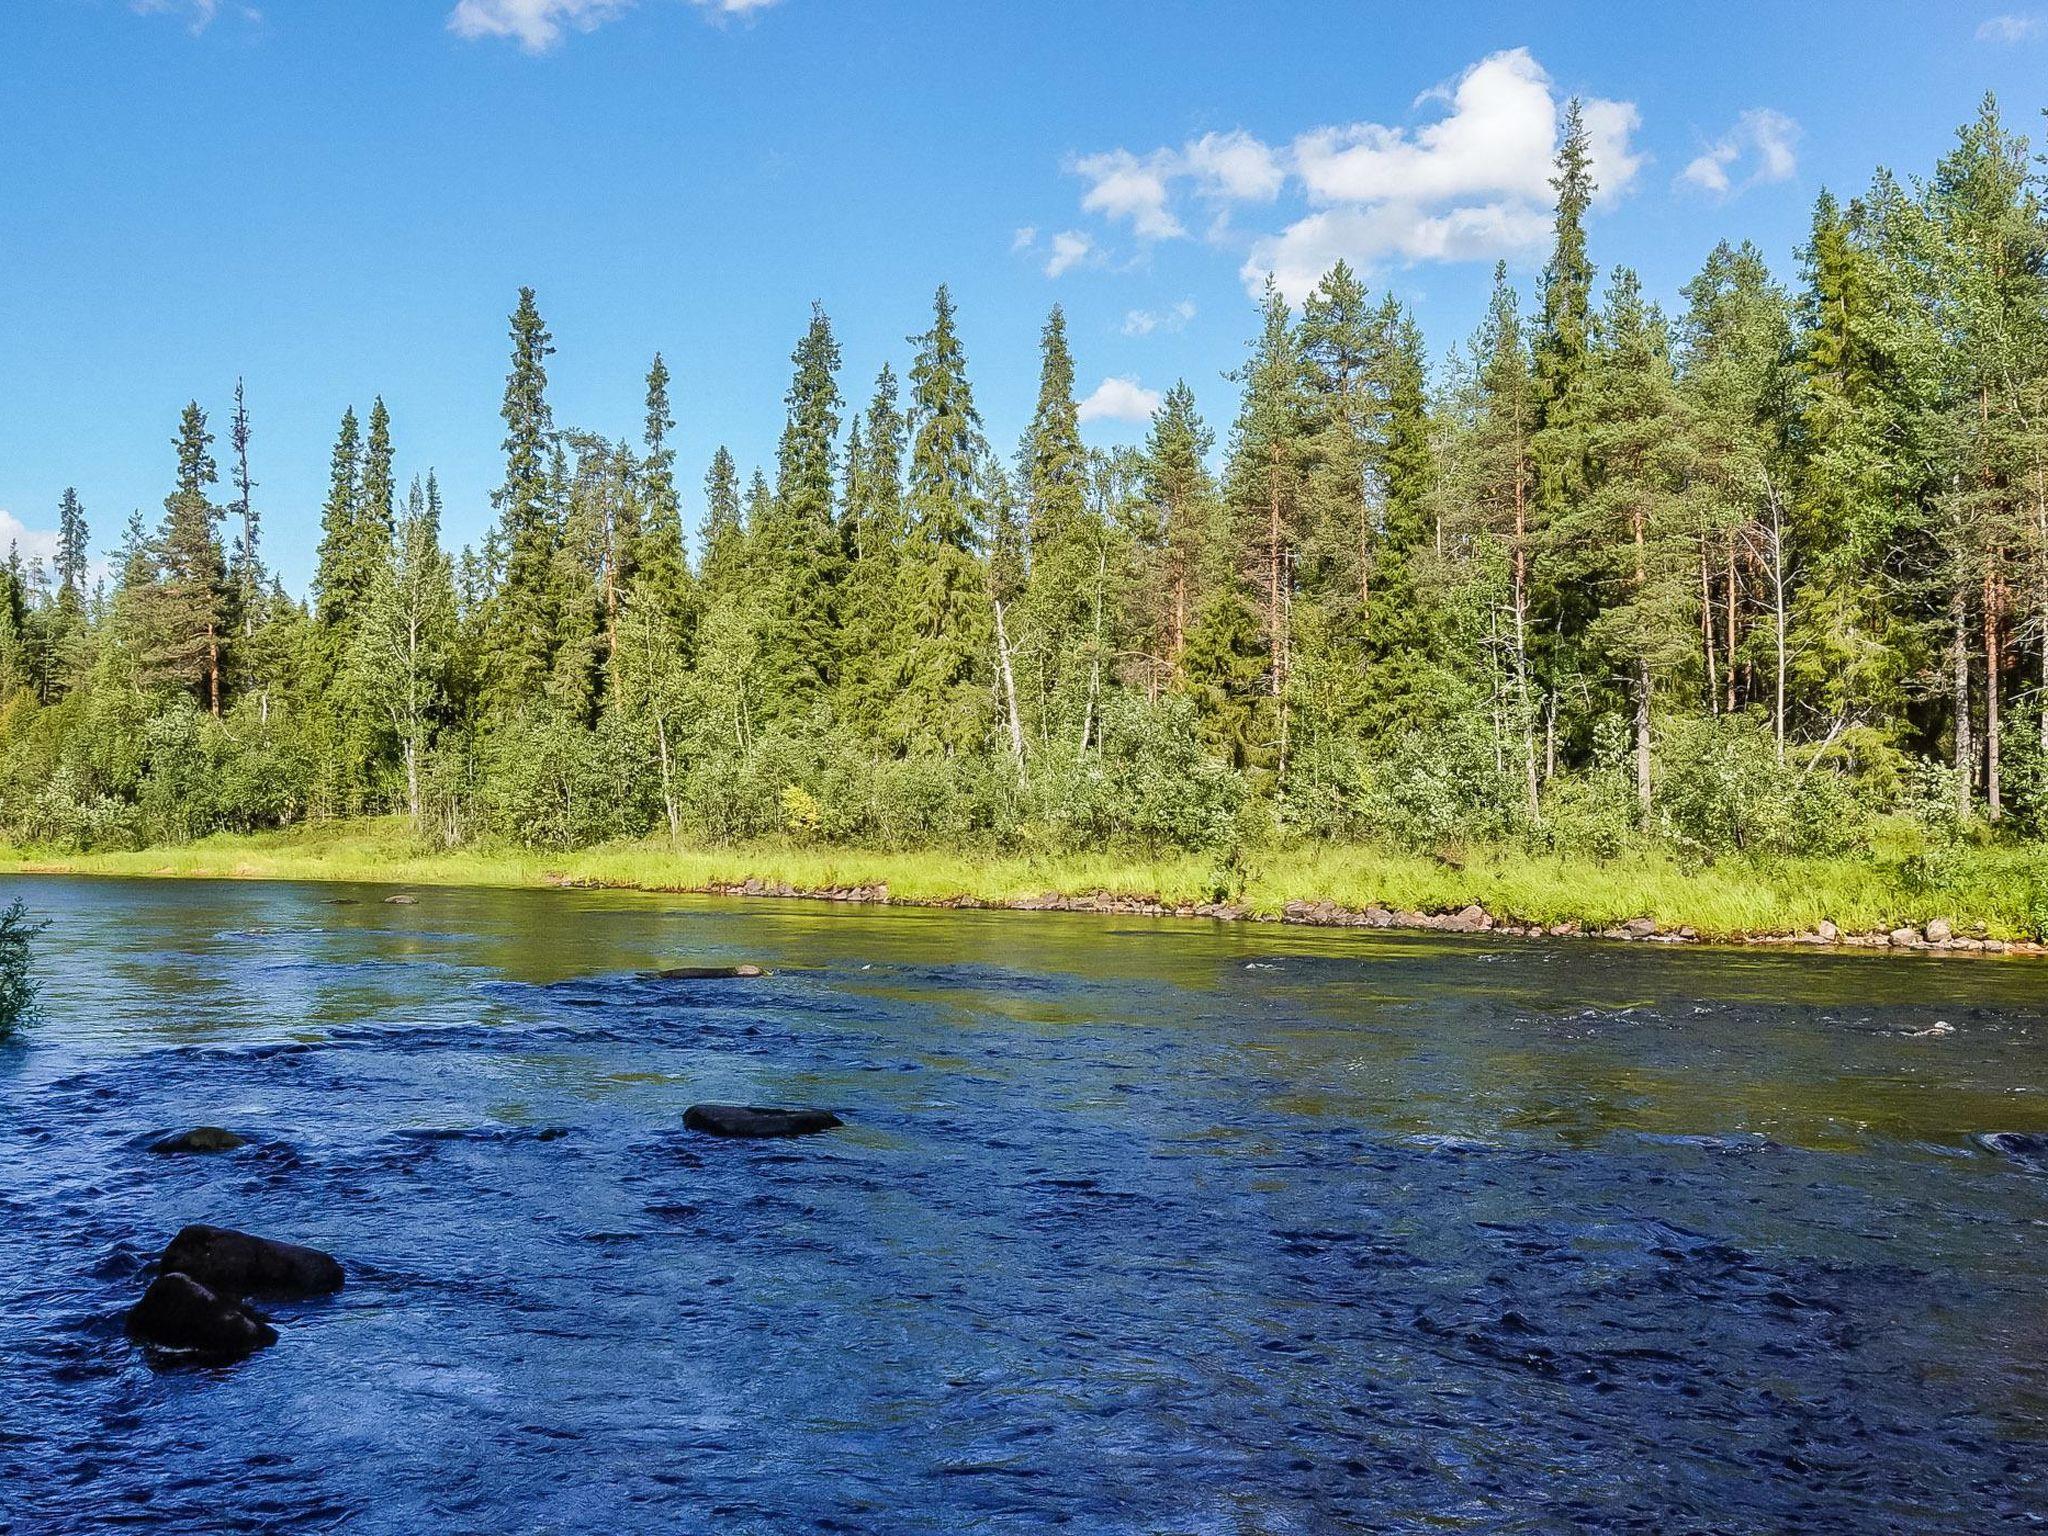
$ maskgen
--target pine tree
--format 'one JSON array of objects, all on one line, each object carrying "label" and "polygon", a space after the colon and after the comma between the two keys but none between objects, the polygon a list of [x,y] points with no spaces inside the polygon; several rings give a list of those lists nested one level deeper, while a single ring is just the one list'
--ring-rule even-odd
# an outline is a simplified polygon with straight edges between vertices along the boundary
[{"label": "pine tree", "polygon": [[370,412],[362,464],[360,496],[357,509],[356,562],[365,573],[373,572],[390,554],[397,517],[394,445],[392,441],[390,415],[381,396],[375,398]]},{"label": "pine tree", "polygon": [[943,285],[935,293],[932,328],[911,340],[917,351],[911,371],[910,452],[907,496],[908,530],[898,601],[899,681],[886,728],[897,742],[914,747],[960,750],[977,746],[984,732],[988,695],[981,683],[991,648],[992,619],[979,560],[981,509],[977,488],[986,447],[965,366],[950,292]]},{"label": "pine tree", "polygon": [[322,514],[322,533],[313,590],[315,616],[323,625],[345,625],[367,590],[368,571],[361,565],[362,447],[359,423],[352,406],[344,411],[331,459],[329,492]]},{"label": "pine tree", "polygon": [[1655,307],[1645,303],[1635,274],[1618,268],[1596,330],[1598,342],[1586,380],[1588,489],[1561,513],[1554,530],[1584,552],[1588,592],[1601,606],[1587,627],[1588,645],[1620,683],[1630,711],[1639,819],[1647,831],[1653,807],[1653,722],[1660,683],[1692,661],[1696,608],[1692,602],[1691,549],[1679,494],[1686,468],[1686,426],[1671,368],[1668,328]]},{"label": "pine tree", "polygon": [[1153,416],[1144,453],[1144,493],[1152,514],[1151,543],[1156,552],[1148,625],[1154,678],[1149,689],[1155,694],[1182,681],[1190,624],[1210,592],[1231,582],[1230,543],[1221,524],[1219,494],[1207,462],[1215,437],[1199,414],[1191,388],[1177,380]]},{"label": "pine tree", "polygon": [[1075,374],[1063,313],[1056,305],[1041,332],[1040,390],[1034,415],[1017,454],[1017,485],[1022,497],[1022,532],[1014,623],[1006,622],[1001,644],[1014,670],[1025,675],[1025,729],[1037,737],[1077,738],[1084,748],[1095,723],[1093,679],[1099,674],[1100,659],[1090,644],[1095,604],[1091,594],[1102,541],[1101,520],[1090,513],[1087,495],[1088,457],[1082,443],[1074,391]]},{"label": "pine tree", "polygon": [[702,583],[707,601],[732,593],[742,579],[747,562],[746,539],[736,465],[729,451],[722,446],[716,450],[705,479],[706,512],[700,531]]},{"label": "pine tree", "polygon": [[209,490],[218,480],[205,413],[194,400],[185,407],[174,446],[177,454],[176,490],[167,498],[158,543],[161,591],[157,612],[157,649],[149,661],[155,674],[191,690],[213,715],[222,713],[222,657],[227,596],[225,565],[217,529],[224,511],[210,499]]},{"label": "pine tree", "polygon": [[253,504],[254,483],[249,458],[252,430],[246,404],[244,381],[237,379],[229,442],[234,457],[233,482],[237,494],[231,509],[238,527],[230,562],[230,582],[236,595],[235,607],[240,617],[243,639],[251,637],[258,622],[265,582],[260,550],[260,515]]},{"label": "pine tree", "polygon": [[902,477],[906,427],[898,405],[898,387],[894,371],[885,363],[879,372],[869,408],[850,436],[842,545],[849,563],[839,600],[844,643],[839,705],[840,717],[864,732],[877,731],[888,710],[895,682],[895,643],[905,538]]},{"label": "pine tree", "polygon": [[768,625],[763,637],[768,673],[768,706],[772,712],[802,713],[835,678],[839,663],[834,599],[845,564],[836,517],[837,448],[842,400],[837,384],[840,350],[823,309],[814,305],[809,326],[792,354],[794,376],[786,398],[787,416],[779,446],[775,498],[755,544],[761,577],[771,586]]},{"label": "pine tree", "polygon": [[674,476],[675,454],[668,437],[675,426],[669,399],[670,374],[660,353],[656,355],[647,377],[643,456],[640,466],[640,498],[643,520],[638,547],[631,552],[628,606],[635,602],[653,607],[653,621],[664,626],[679,646],[686,636],[691,600],[680,503]]},{"label": "pine tree", "polygon": [[1262,617],[1267,702],[1259,730],[1265,737],[1261,760],[1285,783],[1289,743],[1288,691],[1293,667],[1293,599],[1300,540],[1303,463],[1308,450],[1304,368],[1288,305],[1269,278],[1261,305],[1261,327],[1246,364],[1235,375],[1245,391],[1231,437],[1224,488],[1235,520],[1242,578],[1257,597]]},{"label": "pine tree", "polygon": [[553,416],[547,400],[546,360],[555,349],[536,306],[534,289],[522,287],[511,323],[512,358],[501,409],[505,430],[506,474],[493,499],[499,518],[496,533],[503,560],[502,575],[491,598],[486,696],[491,711],[504,716],[538,700],[552,669],[560,616],[555,611],[555,558],[563,538],[559,476],[550,475],[559,458]]}]

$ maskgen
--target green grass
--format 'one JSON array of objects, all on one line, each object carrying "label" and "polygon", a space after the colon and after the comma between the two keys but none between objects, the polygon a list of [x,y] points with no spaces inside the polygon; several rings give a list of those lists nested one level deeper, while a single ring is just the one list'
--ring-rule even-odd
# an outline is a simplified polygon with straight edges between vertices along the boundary
[{"label": "green grass", "polygon": [[[1903,841],[1857,855],[1761,860],[1733,859],[1688,866],[1654,851],[1635,851],[1607,861],[1498,848],[1471,849],[1458,863],[1361,846],[1303,845],[1250,854],[1238,900],[1254,914],[1278,915],[1290,901],[1330,900],[1340,906],[1449,911],[1477,902],[1500,919],[1604,927],[1645,915],[1667,930],[1690,925],[1705,939],[1810,932],[1825,918],[1854,934],[1946,917],[1958,931],[2011,940],[2037,937],[2048,914],[2048,850],[2004,845],[1964,846],[1924,853]],[[131,852],[62,855],[0,849],[0,872],[318,880],[417,885],[531,886],[572,883],[661,891],[692,891],[757,879],[802,890],[887,885],[891,900],[924,903],[969,899],[1003,905],[1040,897],[1109,895],[1187,905],[1217,898],[1220,872],[1210,855],[1110,853],[984,855],[951,849],[896,852],[759,843],[672,849],[661,839],[555,854],[500,847],[439,852],[422,849],[400,820],[336,823]]]}]

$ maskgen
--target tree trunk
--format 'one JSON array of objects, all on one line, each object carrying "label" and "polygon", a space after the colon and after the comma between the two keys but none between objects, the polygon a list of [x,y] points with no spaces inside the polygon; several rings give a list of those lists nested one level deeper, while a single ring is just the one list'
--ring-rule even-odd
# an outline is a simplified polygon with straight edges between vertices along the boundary
[{"label": "tree trunk", "polygon": [[1772,524],[1771,543],[1775,664],[1775,683],[1773,712],[1776,759],[1780,767],[1784,766],[1786,743],[1786,706],[1788,655],[1788,606],[1782,511],[1774,489],[1770,497]]},{"label": "tree trunk", "polygon": [[1638,661],[1634,726],[1636,788],[1641,829],[1649,832],[1652,813],[1651,694],[1652,685],[1650,667],[1647,658]]},{"label": "tree trunk", "polygon": [[672,787],[672,771],[664,717],[657,702],[654,712],[656,727],[664,806],[669,827],[672,852],[679,843],[679,813]]},{"label": "tree trunk", "polygon": [[415,834],[421,830],[421,802],[416,733],[409,732],[404,743],[404,752],[407,784],[409,815]]},{"label": "tree trunk", "polygon": [[1726,566],[1725,613],[1725,657],[1727,666],[1726,710],[1733,714],[1738,707],[1736,655],[1738,583],[1736,561],[1735,536],[1731,533],[1728,544]]},{"label": "tree trunk", "polygon": [[1993,551],[1984,577],[1983,630],[1985,659],[1985,787],[1988,818],[1995,824],[2002,816],[1999,737],[2002,648],[2001,625],[2002,589],[1996,572],[1997,554]]},{"label": "tree trunk", "polygon": [[1271,696],[1277,700],[1283,693],[1286,663],[1281,611],[1281,509],[1279,481],[1281,450],[1277,441],[1271,448],[1269,475],[1268,581],[1268,631],[1272,655]]},{"label": "tree trunk", "polygon": [[2037,618],[2039,630],[2039,729],[2040,747],[2043,758],[2048,760],[2048,466],[2038,454],[2035,461],[2036,503]]},{"label": "tree trunk", "polygon": [[993,604],[999,659],[1000,676],[1003,685],[1007,719],[1013,754],[1020,765],[1024,761],[1025,751],[1010,649],[1007,640],[1003,603],[998,601]]},{"label": "tree trunk", "polygon": [[1951,692],[1954,721],[1954,764],[1958,782],[1957,789],[1958,811],[1965,818],[1969,816],[1972,800],[1974,755],[1971,731],[1967,600],[1963,589],[1959,584],[1952,598]]},{"label": "tree trunk", "polygon": [[1702,598],[1701,611],[1704,655],[1707,678],[1707,693],[1711,713],[1718,716],[1721,711],[1714,628],[1713,597],[1707,541],[1703,535],[1700,550],[1700,587]]},{"label": "tree trunk", "polygon": [[1514,632],[1518,711],[1523,734],[1526,802],[1532,823],[1540,824],[1541,817],[1534,718],[1527,639],[1527,612],[1528,560],[1526,535],[1527,501],[1523,460],[1519,449],[1514,485],[1514,542],[1512,563]]}]

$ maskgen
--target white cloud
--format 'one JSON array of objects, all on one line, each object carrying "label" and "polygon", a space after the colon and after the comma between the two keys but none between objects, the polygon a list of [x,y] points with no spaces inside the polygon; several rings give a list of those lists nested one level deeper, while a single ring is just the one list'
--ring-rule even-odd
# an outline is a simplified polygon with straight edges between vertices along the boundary
[{"label": "white cloud", "polygon": [[1017,228],[1013,236],[1011,247],[1013,253],[1029,250],[1036,242],[1038,231],[1036,227],[1028,225]]},{"label": "white cloud", "polygon": [[2006,14],[1990,18],[1980,24],[1975,33],[1976,40],[2008,44],[2017,44],[2031,39],[2048,30],[2048,16]]},{"label": "white cloud", "polygon": [[1286,175],[1276,151],[1242,130],[1225,134],[1210,133],[1187,144],[1180,154],[1182,173],[1193,178],[1201,189],[1214,198],[1244,201],[1271,201],[1280,191]]},{"label": "white cloud", "polygon": [[[637,5],[640,0],[459,0],[447,18],[448,29],[467,39],[502,38],[513,40],[528,52],[541,53],[555,47],[570,32],[591,32]],[[779,0],[689,0],[692,5],[719,18],[748,16],[774,5]],[[153,5],[171,4],[175,0],[138,0]],[[217,0],[194,0],[211,6]]]},{"label": "white cloud", "polygon": [[1092,237],[1081,231],[1066,231],[1054,235],[1050,242],[1050,253],[1044,268],[1047,278],[1057,278],[1088,259],[1095,249]]},{"label": "white cloud", "polygon": [[1159,391],[1145,388],[1134,379],[1125,377],[1106,377],[1078,407],[1078,417],[1083,422],[1098,420],[1128,422],[1146,422],[1159,408],[1163,398]]},{"label": "white cloud", "polygon": [[[1188,234],[1176,196],[1189,193],[1217,209],[1208,227],[1214,243],[1236,243],[1228,217],[1233,206],[1274,200],[1292,187],[1310,210],[1277,232],[1253,235],[1242,275],[1255,292],[1271,272],[1289,298],[1298,300],[1339,255],[1363,266],[1390,257],[1411,261],[1492,259],[1538,247],[1550,226],[1551,183],[1564,106],[1549,76],[1525,48],[1491,54],[1418,100],[1440,109],[1434,120],[1413,127],[1364,122],[1312,127],[1278,149],[1239,129],[1140,154],[1124,147],[1076,159],[1067,168],[1090,183],[1081,206],[1110,220],[1125,220],[1141,240],[1171,239]],[[1632,103],[1590,97],[1582,102],[1597,204],[1609,204],[1634,186],[1646,158],[1634,146],[1641,118]]]},{"label": "white cloud", "polygon": [[58,536],[56,530],[30,529],[6,509],[0,509],[0,560],[4,560],[7,549],[11,546],[17,548],[24,561],[41,560],[47,565],[54,561],[57,550]]},{"label": "white cloud", "polygon": [[1168,209],[1169,181],[1176,172],[1176,157],[1172,151],[1161,151],[1141,159],[1123,148],[1075,160],[1069,169],[1092,183],[1082,200],[1082,207],[1110,219],[1128,218],[1137,234],[1146,239],[1172,238],[1186,233],[1184,227]]},{"label": "white cloud", "polygon": [[223,13],[235,16],[251,25],[260,24],[263,18],[260,10],[248,4],[222,4],[222,0],[129,0],[129,10],[139,15],[170,15],[183,17],[188,31],[196,36],[207,30]]},{"label": "white cloud", "polygon": [[1196,306],[1192,300],[1185,300],[1163,311],[1134,309],[1127,312],[1121,329],[1125,336],[1138,337],[1149,335],[1156,331],[1172,333],[1181,331],[1197,314]]},{"label": "white cloud", "polygon": [[[1795,119],[1771,109],[1756,109],[1743,113],[1731,129],[1685,166],[1678,179],[1684,183],[1720,197],[1752,186],[1784,182],[1797,172],[1796,146],[1802,131]],[[1751,168],[1738,185],[1732,172],[1746,162]]]}]

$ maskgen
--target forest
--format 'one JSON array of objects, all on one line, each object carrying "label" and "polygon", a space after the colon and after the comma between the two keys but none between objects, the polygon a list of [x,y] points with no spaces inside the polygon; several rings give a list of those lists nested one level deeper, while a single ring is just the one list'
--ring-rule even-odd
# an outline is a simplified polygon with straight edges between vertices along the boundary
[{"label": "forest", "polygon": [[0,579],[0,842],[90,852],[373,815],[405,817],[422,844],[566,848],[656,836],[680,845],[759,837],[871,847],[1244,849],[1320,839],[1443,852],[1494,844],[1605,857],[1648,846],[1699,857],[1855,851],[1892,824],[1948,839],[2032,840],[2048,829],[2048,226],[2041,161],[1988,100],[1925,179],[1879,172],[1859,197],[1820,196],[1793,282],[1747,244],[1717,246],[1667,313],[1626,267],[1597,268],[1584,223],[1595,186],[1576,107],[1556,159],[1554,240],[1534,293],[1519,294],[1503,266],[1478,333],[1434,357],[1409,312],[1339,263],[1296,310],[1269,286],[1235,370],[1227,425],[1176,384],[1137,449],[1084,446],[1064,316],[1045,320],[1036,411],[1013,453],[986,436],[955,302],[942,286],[903,369],[855,386],[821,307],[801,330],[774,464],[679,467],[670,439],[688,387],[652,357],[644,420],[606,434],[558,425],[547,395],[553,340],[531,289],[513,310],[494,526],[480,548],[447,550],[435,476],[400,477],[400,429],[379,399],[340,418],[311,592],[290,594],[266,566],[258,485],[262,441],[238,386],[223,420],[192,402],[177,422],[161,519],[134,516],[102,565],[81,491],[62,491],[53,564],[10,556]]}]

